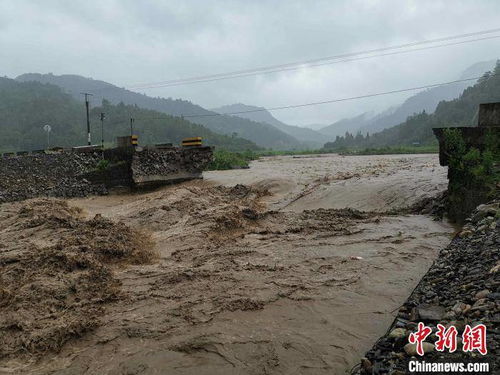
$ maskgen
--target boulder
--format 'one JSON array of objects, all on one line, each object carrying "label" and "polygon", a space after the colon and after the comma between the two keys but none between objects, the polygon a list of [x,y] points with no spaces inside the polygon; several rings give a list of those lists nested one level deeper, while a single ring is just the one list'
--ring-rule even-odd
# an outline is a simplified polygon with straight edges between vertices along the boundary
[{"label": "boulder", "polygon": [[438,321],[442,320],[444,315],[445,315],[445,308],[439,305],[433,304],[419,304],[421,305],[417,306],[417,311],[419,316],[421,320],[426,321]]}]

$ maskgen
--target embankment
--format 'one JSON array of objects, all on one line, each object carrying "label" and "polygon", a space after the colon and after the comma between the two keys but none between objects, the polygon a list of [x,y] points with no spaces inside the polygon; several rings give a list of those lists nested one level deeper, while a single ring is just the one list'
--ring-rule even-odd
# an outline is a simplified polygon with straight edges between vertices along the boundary
[{"label": "embankment", "polygon": [[[362,374],[407,374],[409,361],[418,357],[428,362],[446,362],[489,361],[491,374],[500,369],[500,344],[498,326],[500,322],[500,255],[498,250],[500,246],[500,214],[499,201],[479,206],[462,230],[447,247],[442,250],[434,263],[405,303],[400,307],[396,318],[385,335],[379,339],[360,364],[355,373]],[[473,327],[479,324],[487,325],[487,355],[483,356],[476,352],[463,352],[460,338],[467,324]],[[434,344],[437,339],[435,335],[437,324],[441,324],[446,327],[455,326],[458,331],[458,347],[454,353],[437,351]],[[427,351],[422,358],[415,353],[415,345],[408,342],[408,335],[416,329],[418,322],[423,322],[429,327],[433,328],[434,333],[428,337]]]},{"label": "embankment", "polygon": [[0,203],[15,201],[38,197],[84,197],[90,195],[106,195],[110,189],[117,187],[125,187],[131,189],[159,185],[191,179],[201,178],[201,173],[212,158],[212,149],[208,147],[191,148],[171,147],[149,147],[139,151],[131,148],[116,148],[103,151],[93,148],[81,151],[71,150],[47,153],[36,153],[4,156],[0,158]]}]

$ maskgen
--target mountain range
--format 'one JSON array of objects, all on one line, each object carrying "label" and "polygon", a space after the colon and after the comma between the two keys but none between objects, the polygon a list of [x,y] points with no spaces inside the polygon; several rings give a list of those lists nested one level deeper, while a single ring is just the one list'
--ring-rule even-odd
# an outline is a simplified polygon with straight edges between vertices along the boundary
[{"label": "mountain range", "polygon": [[[85,108],[83,104],[57,86],[33,81],[22,82],[6,78],[0,78],[0,152],[37,150],[45,148],[49,140],[44,129],[45,125],[51,125],[50,145],[67,147],[87,144],[86,133]],[[179,144],[184,137],[202,136],[205,144],[232,150],[254,150],[258,148],[252,141],[235,136],[221,135],[201,125],[192,123],[180,117],[175,117],[156,111],[141,108],[135,105],[126,105],[122,103],[115,105],[104,99],[100,106],[91,108],[90,115],[92,141],[99,144],[101,139],[100,113],[104,112],[106,116],[103,129],[104,139],[107,144],[114,144],[115,137],[130,134],[129,118],[135,118],[134,133],[139,134],[140,144],[170,143]]]},{"label": "mountain range", "polygon": [[344,137],[338,136],[335,141],[326,144],[325,148],[335,150],[347,148],[366,148],[394,146],[425,145],[436,144],[437,141],[431,129],[438,127],[449,127],[460,126],[464,127],[477,125],[479,104],[500,101],[500,59],[491,73],[490,71],[483,74],[474,85],[465,89],[458,98],[446,101],[440,101],[433,113],[421,111],[408,117],[405,121],[400,124],[366,136],[360,133],[355,135],[347,133]]},{"label": "mountain range", "polygon": [[223,114],[232,113],[238,113],[232,116],[235,116],[245,118],[256,122],[269,124],[300,141],[308,148],[317,148],[323,145],[325,138],[323,134],[309,128],[302,127],[285,124],[277,119],[267,110],[265,108],[238,103],[236,104],[228,105],[212,109],[212,111]]},{"label": "mountain range", "polygon": [[183,116],[191,122],[202,125],[216,133],[240,137],[250,140],[261,147],[282,150],[289,150],[303,148],[302,143],[292,136],[269,124],[250,120],[242,117],[220,115],[215,112],[210,111],[188,101],[179,99],[163,98],[154,98],[119,87],[106,82],[76,75],[61,75],[30,73],[17,76],[16,81],[21,82],[28,82],[32,81],[51,84],[57,86],[77,100],[82,101],[82,92],[88,92],[93,94],[93,101],[99,104],[103,98],[114,104],[136,105],[141,108],[153,110],[174,116]]},{"label": "mountain range", "polygon": [[[422,91],[412,96],[406,100],[399,106],[392,107],[376,115],[365,113],[351,118],[343,119],[318,130],[321,133],[331,138],[335,138],[338,135],[342,135],[347,131],[354,133],[359,131],[364,134],[369,133],[371,134],[402,123],[411,115],[425,111],[428,113],[433,113],[439,103],[444,100],[449,100],[457,98],[473,82],[460,82],[436,87]],[[495,66],[496,60],[475,63],[469,67],[458,76],[457,80],[465,79],[482,76],[487,71],[492,70]]]},{"label": "mountain range", "polygon": [[[437,87],[419,92],[406,100],[401,105],[393,106],[377,114],[370,112],[366,112],[350,118],[345,118],[327,126],[316,125],[308,127],[293,126],[284,123],[273,117],[271,113],[264,108],[240,103],[213,108],[212,111],[223,114],[236,113],[232,116],[250,119],[257,122],[269,124],[301,141],[306,147],[315,148],[320,144],[324,144],[325,140],[333,140],[338,135],[343,135],[347,132],[354,133],[360,132],[364,134],[368,133],[373,134],[405,122],[409,116],[422,112],[433,113],[440,102],[457,98],[465,89],[471,85],[472,81],[465,81]],[[485,72],[491,70],[495,67],[496,60],[475,63],[463,71],[457,80],[479,77]]]},{"label": "mountain range", "polygon": [[[184,118],[187,123],[200,125],[213,134],[225,135],[229,138],[248,140],[247,148],[260,147],[281,150],[289,150],[321,147],[324,143],[348,132],[353,133],[373,134],[405,122],[409,116],[419,112],[433,113],[441,101],[457,98],[471,82],[459,82],[422,91],[410,97],[400,105],[389,108],[377,114],[367,112],[353,117],[340,120],[330,125],[315,129],[290,125],[278,120],[264,108],[240,103],[227,105],[209,110],[186,100],[168,98],[152,97],[125,89],[106,82],[76,75],[61,75],[30,73],[18,76],[15,81],[19,83],[35,82],[57,86],[83,108],[82,92],[89,92],[93,94],[93,103],[100,106],[104,99],[109,105],[122,106],[134,106],[140,109],[154,111],[159,118],[163,114]],[[464,71],[458,79],[463,79],[481,75],[495,66],[494,60],[475,64]],[[232,144],[226,140],[219,139],[219,144]],[[231,148],[235,148],[233,141]]]}]

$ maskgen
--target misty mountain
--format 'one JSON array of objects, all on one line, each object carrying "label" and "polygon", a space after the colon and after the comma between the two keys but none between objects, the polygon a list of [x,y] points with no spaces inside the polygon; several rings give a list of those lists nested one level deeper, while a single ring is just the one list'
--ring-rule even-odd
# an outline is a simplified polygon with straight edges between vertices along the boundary
[{"label": "misty mountain", "polygon": [[[86,144],[86,120],[85,109],[82,103],[63,91],[59,86],[32,81],[21,82],[6,78],[0,78],[0,151],[26,151],[46,148],[47,142],[47,135],[43,129],[44,125],[51,125],[50,145],[68,147]],[[258,149],[254,143],[245,139],[215,133],[201,125],[191,123],[187,120],[151,110],[143,109],[133,105],[113,105],[107,101],[103,101],[102,106],[94,107],[90,113],[92,140],[101,140],[100,112],[105,112],[104,133],[106,144],[112,144],[117,136],[130,134],[129,119],[132,115],[136,120],[134,132],[139,135],[140,144],[169,143],[179,144],[184,137],[202,136],[205,144],[233,150]]]},{"label": "misty mountain", "polygon": [[328,124],[322,123],[311,123],[309,124],[305,124],[301,125],[302,127],[311,129],[317,131],[320,129],[325,127],[329,125]]},{"label": "misty mountain", "polygon": [[350,118],[342,119],[328,126],[322,128],[317,131],[321,133],[331,139],[333,139],[339,135],[343,135],[347,132],[351,132],[355,129],[359,129],[361,125],[367,123],[374,118],[372,114],[366,113]]},{"label": "misty mountain", "polygon": [[242,117],[254,121],[271,125],[304,143],[306,147],[310,147],[314,148],[324,144],[324,135],[311,129],[302,127],[289,125],[282,122],[277,119],[267,110],[261,107],[247,105],[239,103],[237,104],[228,105],[212,109],[212,111],[223,114],[228,113],[252,111],[256,112],[240,113],[231,116]]},{"label": "misty mountain", "polygon": [[[277,149],[296,149],[301,147],[300,142],[290,135],[266,123],[255,122],[240,117],[228,116],[222,116],[207,110],[186,100],[166,98],[155,98],[118,87],[106,82],[76,75],[61,75],[29,73],[18,76],[16,80],[20,82],[34,81],[56,85],[79,101],[83,101],[81,93],[88,92],[93,94],[93,103],[100,104],[103,98],[116,105],[122,103],[129,105],[136,105],[142,108],[153,110],[175,116],[185,116],[190,122],[200,124],[217,133],[240,137],[247,139],[262,147]],[[194,115],[201,117],[187,117]]]},{"label": "misty mountain", "polygon": [[[428,113],[433,113],[441,100],[449,100],[457,98],[467,87],[471,86],[472,81],[467,82],[462,82],[431,88],[418,93],[409,98],[399,106],[393,107],[376,115],[371,117],[364,114],[355,117],[342,120],[319,130],[323,134],[330,136],[342,135],[347,131],[356,133],[358,131],[364,134],[377,132],[401,123],[405,121],[409,116],[424,111]],[[464,79],[482,76],[484,72],[494,69],[496,60],[475,63],[463,71],[457,79]],[[348,130],[348,125],[352,126]]]},{"label": "misty mountain", "polygon": [[442,101],[438,104],[433,114],[423,111],[408,117],[405,121],[398,125],[367,136],[361,133],[355,134],[348,134],[342,137],[337,137],[335,141],[327,143],[324,147],[331,149],[400,146],[411,145],[416,142],[423,145],[436,144],[436,139],[431,128],[440,127],[467,126],[476,126],[479,104],[500,101],[500,59],[492,74],[488,71],[473,86],[466,88],[458,98],[447,101]]}]

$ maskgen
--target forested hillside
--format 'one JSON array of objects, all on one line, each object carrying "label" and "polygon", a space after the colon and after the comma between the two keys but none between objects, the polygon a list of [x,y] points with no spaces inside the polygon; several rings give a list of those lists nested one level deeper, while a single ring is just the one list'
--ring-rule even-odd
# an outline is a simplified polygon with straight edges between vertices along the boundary
[{"label": "forested hillside", "polygon": [[[65,93],[57,86],[35,82],[20,82],[6,78],[0,78],[0,151],[12,151],[42,149],[46,146],[46,134],[42,127],[47,124],[52,127],[51,138],[51,145],[72,146],[86,144],[86,131],[85,108],[83,102],[75,100],[71,95]],[[105,112],[104,132],[106,143],[111,144],[117,136],[130,134],[129,117],[135,117],[135,131],[140,137],[140,143],[179,143],[182,138],[193,136],[203,136],[206,144],[222,147],[231,150],[245,150],[258,148],[253,142],[241,138],[217,134],[204,127],[181,118],[135,106],[120,104],[114,105],[104,101],[102,106],[93,108],[91,112],[92,136],[94,143],[101,143],[101,128],[99,120],[99,112]]]},{"label": "forested hillside", "polygon": [[[470,81],[465,81],[436,87],[422,91],[410,97],[400,105],[392,107],[380,113],[370,116],[366,113],[356,117],[341,120],[329,126],[323,128],[318,131],[333,138],[338,135],[342,135],[347,131],[354,133],[361,132],[362,134],[379,132],[383,130],[402,123],[411,115],[422,112],[433,113],[441,101],[446,100],[452,100],[456,98],[468,87],[473,83]],[[484,61],[472,65],[462,72],[461,75],[456,77],[457,80],[466,79],[473,77],[479,77],[485,72],[491,70],[495,67],[495,61]]]},{"label": "forested hillside", "polygon": [[417,143],[424,145],[435,144],[437,142],[432,132],[433,127],[476,126],[479,103],[500,101],[500,60],[496,65],[493,72],[487,72],[475,85],[464,90],[459,98],[449,101],[441,101],[432,115],[424,111],[409,117],[406,121],[401,124],[374,134],[353,134],[347,133],[341,137],[337,137],[335,141],[326,143],[324,148],[335,149],[358,147],[378,147],[411,145]]},{"label": "forested hillside", "polygon": [[213,109],[211,110],[218,113],[226,113],[252,111],[254,112],[239,113],[234,116],[245,118],[257,122],[269,124],[293,137],[302,143],[305,148],[316,148],[321,146],[324,142],[324,135],[312,129],[285,124],[277,119],[268,111],[265,108],[238,103],[236,104],[228,105]]},{"label": "forested hillside", "polygon": [[369,122],[372,118],[369,113],[363,113],[363,114],[350,118],[342,119],[330,125],[323,127],[317,131],[327,137],[327,139],[334,139],[336,136],[344,134],[346,132],[352,132],[360,128],[360,126]]},{"label": "forested hillside", "polygon": [[104,99],[108,100],[112,105],[121,103],[140,106],[142,108],[149,109],[175,116],[187,115],[186,116],[196,115],[198,117],[189,117],[190,122],[200,124],[219,134],[234,135],[247,139],[262,147],[277,149],[296,149],[301,147],[300,142],[288,134],[268,124],[252,121],[241,117],[229,116],[221,116],[214,112],[205,109],[186,100],[166,98],[155,98],[118,87],[106,82],[83,77],[76,75],[59,75],[30,73],[19,76],[16,80],[24,82],[34,81],[53,84],[58,86],[78,100],[82,100],[81,92],[88,92],[94,94],[94,100],[99,103]]}]

